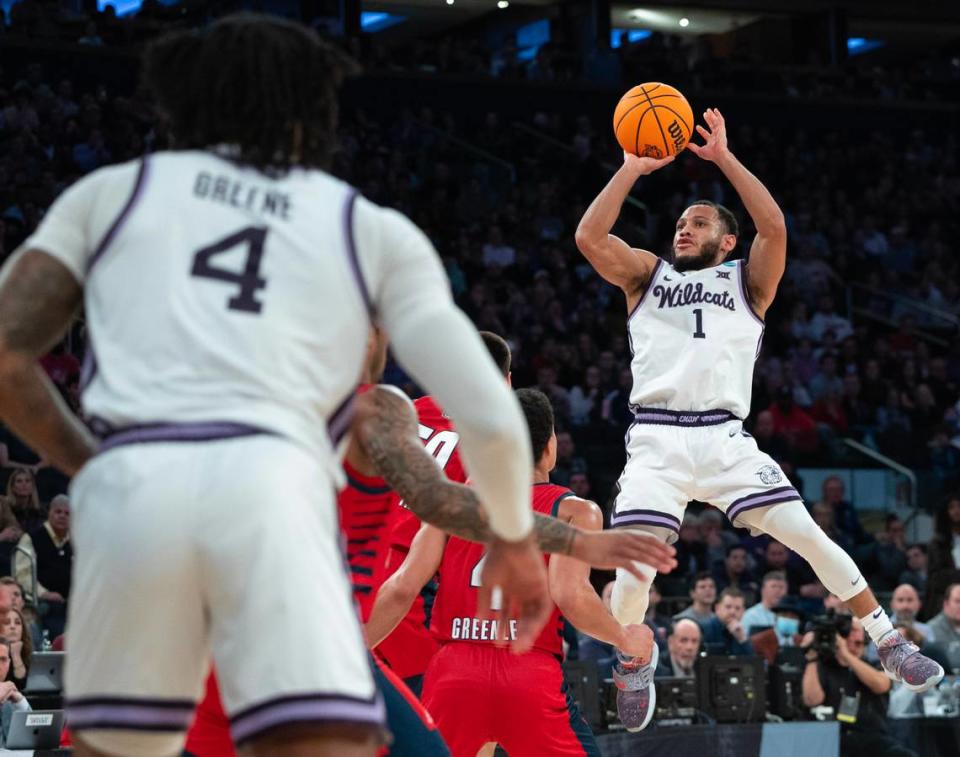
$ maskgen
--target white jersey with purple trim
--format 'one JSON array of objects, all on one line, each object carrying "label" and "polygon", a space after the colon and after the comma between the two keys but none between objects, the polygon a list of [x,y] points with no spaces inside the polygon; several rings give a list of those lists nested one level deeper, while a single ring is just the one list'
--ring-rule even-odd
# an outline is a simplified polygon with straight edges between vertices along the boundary
[{"label": "white jersey with purple trim", "polygon": [[732,261],[701,270],[680,273],[662,259],[656,265],[645,293],[628,319],[628,333],[632,354],[633,386],[629,400],[634,408],[661,408],[673,411],[692,411],[725,410],[742,419],[749,413],[754,365],[765,328],[746,298],[744,261]]},{"label": "white jersey with purple trim", "polygon": [[297,169],[275,178],[204,151],[154,153],[144,159],[102,169],[80,180],[60,197],[25,246],[53,255],[84,285],[89,344],[83,378],[83,409],[104,436],[122,429],[131,442],[182,430],[183,438],[228,435],[231,428],[253,427],[291,438],[317,454],[337,482],[342,476],[333,448],[349,426],[350,409],[361,368],[372,309],[386,322],[409,311],[420,297],[449,301],[447,280],[430,241],[403,215],[366,202],[348,185],[320,171]]}]

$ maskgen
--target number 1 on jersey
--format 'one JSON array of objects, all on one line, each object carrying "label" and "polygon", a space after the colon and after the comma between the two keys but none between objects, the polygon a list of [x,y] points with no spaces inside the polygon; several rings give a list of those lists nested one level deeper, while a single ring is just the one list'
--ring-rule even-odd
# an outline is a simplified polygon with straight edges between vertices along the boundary
[{"label": "number 1 on jersey", "polygon": [[[470,585],[474,588],[480,588],[482,585],[481,578],[487,557],[486,553],[478,562],[475,566],[471,574],[471,580]],[[498,586],[493,588],[491,595],[491,609],[498,611],[502,609],[502,591]]]},{"label": "number 1 on jersey", "polygon": [[705,338],[706,336],[703,330],[703,326],[702,309],[698,308],[693,310],[696,322],[696,328],[693,334],[693,338]]}]

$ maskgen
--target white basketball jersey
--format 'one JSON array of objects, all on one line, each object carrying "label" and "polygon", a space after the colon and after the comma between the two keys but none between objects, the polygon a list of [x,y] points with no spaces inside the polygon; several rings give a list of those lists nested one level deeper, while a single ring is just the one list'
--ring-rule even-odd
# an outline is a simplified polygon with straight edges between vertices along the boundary
[{"label": "white basketball jersey", "polygon": [[630,400],[633,407],[651,407],[682,411],[727,410],[742,419],[749,413],[754,363],[759,352],[764,326],[747,301],[744,262],[732,261],[703,270],[680,273],[662,259],[656,265],[645,293],[628,319],[628,333],[632,354],[633,385]]},{"label": "white basketball jersey", "polygon": [[277,179],[202,151],[160,153],[89,175],[63,194],[25,247],[44,250],[65,264],[84,286],[88,333],[88,358],[83,377],[83,410],[97,431],[109,435],[119,429],[240,424],[287,437],[312,448],[338,482],[341,473],[333,449],[349,425],[349,411],[360,375],[372,309],[413,296],[390,289],[409,265],[427,276],[443,297],[447,285],[435,253],[423,234],[403,217],[357,198],[352,188],[322,172],[297,169]]}]

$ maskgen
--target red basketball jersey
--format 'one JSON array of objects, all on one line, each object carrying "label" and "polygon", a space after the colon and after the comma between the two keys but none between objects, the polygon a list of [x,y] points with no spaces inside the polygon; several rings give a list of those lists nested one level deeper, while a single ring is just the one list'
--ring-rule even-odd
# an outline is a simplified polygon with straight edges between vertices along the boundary
[{"label": "red basketball jersey", "polygon": [[229,730],[229,720],[223,708],[214,671],[211,669],[207,677],[205,694],[197,707],[194,720],[187,734],[186,751],[199,757],[235,757],[236,754]]},{"label": "red basketball jersey", "polygon": [[[468,479],[459,455],[459,435],[454,429],[452,423],[432,397],[424,396],[413,402],[418,416],[418,434],[427,451],[435,458],[447,477],[452,481],[462,483]],[[407,507],[403,507],[394,528],[392,541],[394,548],[407,552],[421,524],[419,520]]]},{"label": "red basketball jersey", "polygon": [[[411,609],[394,631],[375,650],[401,677],[406,678],[423,674],[430,659],[437,650],[437,643],[427,628],[427,607],[422,595],[417,597]],[[450,480],[462,483],[467,477],[458,453],[459,435],[454,431],[452,423],[432,397],[426,396],[414,401],[418,417],[420,438],[428,452],[434,456]],[[390,553],[384,579],[397,570],[402,563],[421,524],[419,519],[397,499],[396,518],[392,533]]]},{"label": "red basketball jersey", "polygon": [[[441,643],[460,641],[475,643],[492,643],[496,640],[499,622],[508,623],[508,639],[516,639],[516,619],[489,620],[478,617],[477,596],[485,555],[484,545],[452,537],[447,541],[439,573],[439,588],[432,612],[431,630]],[[542,482],[532,487],[532,505],[535,512],[555,516],[560,502],[573,494],[568,488]],[[550,618],[534,644],[535,648],[562,657],[562,619],[559,609],[554,605]],[[549,562],[549,556],[544,556],[545,561]]]},{"label": "red basketball jersey", "polygon": [[344,461],[347,484],[338,497],[341,526],[347,546],[347,558],[351,574],[353,592],[360,609],[363,622],[368,621],[377,590],[386,578],[386,564],[390,541],[390,536],[397,512],[395,492],[382,478],[365,476]]}]

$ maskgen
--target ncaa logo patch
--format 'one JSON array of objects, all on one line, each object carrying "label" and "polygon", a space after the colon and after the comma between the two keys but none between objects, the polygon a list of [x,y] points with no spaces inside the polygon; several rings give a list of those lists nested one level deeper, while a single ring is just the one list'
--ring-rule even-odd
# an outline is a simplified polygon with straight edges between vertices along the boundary
[{"label": "ncaa logo patch", "polygon": [[757,474],[763,483],[769,485],[779,483],[782,481],[782,475],[780,471],[776,466],[770,465],[765,465],[758,470]]}]

